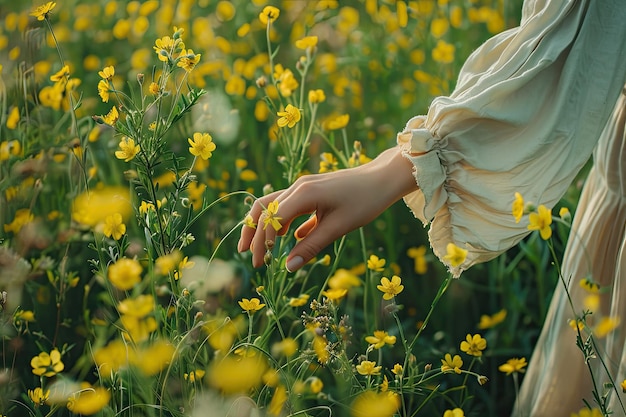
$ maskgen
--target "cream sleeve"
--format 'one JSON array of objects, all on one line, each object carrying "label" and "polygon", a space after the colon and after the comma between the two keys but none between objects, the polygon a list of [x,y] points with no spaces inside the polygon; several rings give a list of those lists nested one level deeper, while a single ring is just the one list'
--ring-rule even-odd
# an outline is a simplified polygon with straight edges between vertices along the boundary
[{"label": "cream sleeve", "polygon": [[486,42],[469,57],[461,70],[456,87],[450,96],[435,98],[426,115],[413,117],[396,139],[404,154],[412,163],[419,190],[405,196],[405,201],[418,219],[430,225],[429,238],[434,253],[443,260],[448,242],[469,250],[466,261],[458,267],[447,266],[456,277],[471,266],[491,259],[518,243],[528,233],[526,216],[517,224],[511,211],[515,191],[521,193],[525,200],[551,208],[559,201],[576,174],[589,158],[626,79],[626,0],[536,0],[525,2],[520,26],[497,35]]}]

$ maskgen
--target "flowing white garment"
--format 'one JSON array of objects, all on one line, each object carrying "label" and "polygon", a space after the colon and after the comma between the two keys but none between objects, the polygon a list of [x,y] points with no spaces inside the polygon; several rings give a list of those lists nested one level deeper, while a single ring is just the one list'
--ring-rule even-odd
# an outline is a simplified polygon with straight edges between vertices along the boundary
[{"label": "flowing white garment", "polygon": [[[527,217],[516,223],[511,213],[511,204],[517,191],[527,200],[553,208],[596,147],[595,167],[587,182],[576,216],[564,263],[564,276],[570,279],[577,311],[582,311],[582,294],[577,282],[584,277],[591,277],[608,288],[602,299],[602,314],[622,318],[618,329],[600,343],[612,375],[619,384],[625,377],[626,297],[625,245],[626,211],[625,125],[626,100],[619,97],[626,80],[626,0],[535,0],[525,2],[520,26],[493,37],[473,53],[462,68],[456,88],[450,96],[434,99],[426,116],[413,117],[398,137],[398,143],[414,166],[414,173],[420,189],[405,197],[406,203],[424,224],[430,223],[429,237],[434,253],[442,259],[450,242],[468,250],[467,260],[458,267],[448,266],[455,277],[474,264],[491,259],[516,244],[527,235]],[[518,402],[521,416],[567,416],[583,407],[582,398],[592,401],[588,372],[575,345],[575,333],[566,322],[573,316],[562,288],[558,288],[524,382]],[[615,415],[624,415],[613,394]]]}]

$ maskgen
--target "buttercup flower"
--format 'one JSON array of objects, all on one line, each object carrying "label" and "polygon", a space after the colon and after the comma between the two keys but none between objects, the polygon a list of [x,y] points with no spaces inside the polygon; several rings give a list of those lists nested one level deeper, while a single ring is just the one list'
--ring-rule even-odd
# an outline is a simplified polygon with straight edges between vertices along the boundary
[{"label": "buttercup flower", "polygon": [[516,223],[519,223],[524,213],[524,209],[525,205],[523,198],[519,192],[515,192],[515,199],[512,204],[512,213],[515,218]]},{"label": "buttercup flower", "polygon": [[177,66],[183,68],[185,71],[189,72],[193,70],[200,60],[202,54],[195,54],[192,49],[183,49],[178,59]]},{"label": "buttercup flower", "polygon": [[110,265],[108,269],[108,277],[111,284],[120,290],[124,291],[132,289],[137,284],[141,281],[141,276],[142,268],[140,264],[137,260],[125,258],[120,258],[115,263]]},{"label": "buttercup flower", "polygon": [[160,89],[159,85],[155,82],[151,82],[148,88],[149,92],[154,95],[158,95],[160,91]]},{"label": "buttercup flower", "polygon": [[55,348],[50,353],[42,352],[37,356],[33,357],[30,362],[33,374],[41,376],[51,377],[64,370],[64,365],[62,361],[60,352]]},{"label": "buttercup flower", "polygon": [[40,21],[44,20],[48,18],[51,11],[55,8],[56,4],[56,2],[47,2],[47,3],[41,6],[36,7],[30,14],[30,15],[35,17]]},{"label": "buttercup flower", "polygon": [[254,313],[260,310],[264,307],[265,307],[265,304],[261,303],[259,299],[258,298],[246,299],[248,298],[243,298],[242,300],[238,302],[238,303],[243,310],[249,313]]},{"label": "buttercup flower", "polygon": [[49,398],[50,390],[48,390],[44,392],[41,387],[37,387],[33,389],[35,390],[30,390],[30,388],[27,392],[28,396],[37,408],[37,406],[39,406],[44,405],[48,399]]},{"label": "buttercup flower", "polygon": [[539,230],[542,239],[547,240],[551,237],[552,231],[550,226],[552,222],[552,218],[551,211],[544,206],[545,205],[540,205],[538,208],[536,213],[529,213],[529,224],[527,228],[532,231]]},{"label": "buttercup flower", "polygon": [[99,81],[98,86],[98,93],[102,100],[102,102],[106,103],[109,101],[109,97],[110,87],[109,82],[104,79]]},{"label": "buttercup flower", "polygon": [[443,417],[465,417],[463,410],[460,408],[456,408],[451,410],[446,410],[443,415]]},{"label": "buttercup flower", "polygon": [[204,370],[198,369],[188,373],[184,373],[184,379],[189,381],[191,383],[197,382],[201,382],[201,381],[204,376],[206,372]]},{"label": "buttercup flower", "polygon": [[422,246],[409,248],[407,251],[407,255],[414,260],[414,269],[416,273],[421,274],[425,274],[427,271],[428,265],[427,267],[426,252],[426,248],[423,244]]},{"label": "buttercup flower", "polygon": [[467,256],[468,251],[459,247],[453,243],[448,243],[447,248],[447,254],[442,258],[449,262],[452,267],[457,267],[462,264],[465,260]]},{"label": "buttercup flower", "polygon": [[278,8],[271,6],[266,6],[263,10],[259,15],[259,20],[260,20],[262,24],[267,25],[270,23],[272,23],[278,18],[280,14],[280,10]]},{"label": "buttercup flower", "polygon": [[378,330],[379,331],[374,331],[374,335],[365,337],[366,342],[368,342],[375,349],[379,349],[385,346],[386,344],[393,345],[396,343],[396,336],[390,336],[386,331]]},{"label": "buttercup flower", "polygon": [[343,288],[331,288],[327,290],[322,292],[322,296],[323,295],[330,300],[335,301],[337,301],[343,298],[347,294],[348,290],[349,289]]},{"label": "buttercup flower", "polygon": [[463,362],[459,355],[454,355],[453,358],[451,354],[447,353],[441,361],[442,364],[441,369],[442,372],[448,372],[453,371],[458,374],[461,374],[461,369]]},{"label": "buttercup flower", "polygon": [[313,104],[325,102],[326,98],[324,91],[320,89],[315,89],[317,90],[310,90],[308,94],[308,101]]},{"label": "buttercup flower", "polygon": [[281,128],[286,126],[292,129],[298,121],[299,122],[301,118],[301,114],[299,109],[288,103],[284,111],[277,112],[277,114],[280,118],[278,119],[277,124]]},{"label": "buttercup flower", "polygon": [[109,125],[112,126],[118,121],[119,117],[119,113],[116,107],[114,105],[107,115],[102,116],[103,122]]},{"label": "buttercup flower", "polygon": [[626,378],[625,380],[621,382],[620,386],[621,386],[623,392],[626,393]]},{"label": "buttercup flower", "polygon": [[368,258],[367,265],[368,269],[369,269],[376,272],[382,272],[384,269],[384,265],[385,267],[386,260],[378,257],[379,256],[374,255],[370,255],[369,260]]},{"label": "buttercup flower", "polygon": [[305,305],[310,297],[308,294],[301,294],[299,297],[295,298],[290,298],[290,299],[288,303],[291,307],[299,307]]},{"label": "buttercup flower", "polygon": [[350,115],[349,114],[345,114],[336,117],[333,119],[327,121],[324,125],[327,131],[328,130],[337,130],[346,127],[350,119]]},{"label": "buttercup flower", "polygon": [[68,65],[64,65],[61,69],[50,77],[51,81],[56,83],[68,79],[70,74]]},{"label": "buttercup flower", "polygon": [[305,50],[308,48],[311,48],[316,46],[318,41],[318,37],[316,36],[307,36],[303,38],[295,41],[295,46],[300,49]]},{"label": "buttercup flower", "polygon": [[590,409],[586,407],[585,407],[581,409],[580,409],[578,413],[573,413],[569,416],[572,417],[603,417],[604,414],[601,412],[599,408],[594,408]]},{"label": "buttercup flower", "polygon": [[376,392],[369,390],[367,390],[358,395],[351,405],[351,417],[390,417],[394,416],[400,405],[400,400],[397,394],[391,391],[383,392]]},{"label": "buttercup flower", "polygon": [[590,278],[582,278],[579,282],[580,287],[592,294],[596,294],[599,293],[600,289],[601,288],[599,284]]},{"label": "buttercup flower", "polygon": [[276,232],[282,228],[280,221],[282,217],[277,216],[279,205],[278,201],[273,201],[268,204],[268,207],[262,212],[266,215],[263,220],[263,230],[265,230],[269,224]]},{"label": "buttercup flower", "polygon": [[617,328],[620,322],[620,318],[616,316],[612,317],[602,317],[594,329],[594,333],[597,338],[604,338],[610,333]]},{"label": "buttercup flower", "polygon": [[507,312],[505,309],[503,309],[491,316],[486,315],[482,315],[479,322],[478,327],[480,329],[486,329],[491,328],[502,322],[506,318]]},{"label": "buttercup flower", "polygon": [[103,232],[106,237],[111,237],[115,240],[120,240],[122,236],[126,233],[126,226],[123,222],[122,216],[119,212],[114,214],[106,217]]},{"label": "buttercup flower", "polygon": [[204,160],[208,160],[212,156],[212,152],[216,149],[216,144],[212,140],[212,136],[207,133],[201,133],[197,132],[193,134],[193,140],[190,138],[188,138],[188,142],[190,145],[189,152],[193,155],[201,158]]},{"label": "buttercup flower", "polygon": [[487,341],[478,334],[471,335],[467,333],[466,340],[462,341],[460,345],[460,350],[468,354],[469,355],[478,357],[482,356],[482,351],[487,347]]},{"label": "buttercup flower", "polygon": [[112,80],[114,75],[115,75],[115,70],[113,66],[108,66],[103,68],[103,70],[99,71],[98,74],[103,80],[111,81]]},{"label": "buttercup flower", "polygon": [[68,399],[67,407],[73,414],[88,415],[92,415],[98,412],[108,404],[111,396],[110,391],[103,387],[93,387],[88,383],[83,383],[81,386],[81,390],[75,393]]},{"label": "buttercup flower", "polygon": [[520,358],[512,358],[508,360],[505,364],[503,364],[498,367],[499,371],[507,374],[505,375],[510,375],[513,373],[521,373],[525,372],[525,367],[527,366],[526,357]]},{"label": "buttercup flower", "polygon": [[322,380],[319,378],[314,376],[314,377],[309,378],[309,386],[312,393],[316,394],[322,391],[324,385]]},{"label": "buttercup flower", "polygon": [[392,369],[392,373],[393,373],[396,375],[402,375],[403,373],[403,366],[398,363],[396,363]]},{"label": "buttercup flower", "polygon": [[364,375],[379,375],[382,368],[382,366],[376,366],[376,362],[372,361],[364,360],[358,365],[356,365],[356,369],[359,374]]},{"label": "buttercup flower", "polygon": [[15,107],[12,107],[7,118],[6,123],[7,128],[12,130],[16,128],[19,122],[20,116],[19,108],[17,106],[13,106]]},{"label": "buttercup flower", "polygon": [[[140,145],[136,144],[134,140],[125,136],[123,136],[119,143],[119,150],[115,152],[116,158],[123,160],[126,162],[128,162],[135,158],[135,156],[141,151]],[[115,107],[112,108],[115,109]]]},{"label": "buttercup flower", "polygon": [[392,299],[396,295],[397,295],[403,291],[404,287],[401,283],[401,278],[395,274],[390,281],[387,277],[381,277],[381,284],[376,286],[380,291],[384,293],[383,295],[383,299],[388,300]]}]

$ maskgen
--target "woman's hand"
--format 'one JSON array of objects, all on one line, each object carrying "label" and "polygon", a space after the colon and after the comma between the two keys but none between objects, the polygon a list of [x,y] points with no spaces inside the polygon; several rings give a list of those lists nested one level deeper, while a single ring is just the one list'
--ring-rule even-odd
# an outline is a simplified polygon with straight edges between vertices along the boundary
[{"label": "woman's hand", "polygon": [[[371,162],[358,167],[322,174],[302,176],[289,188],[271,193],[256,200],[249,214],[256,227],[243,226],[238,246],[239,253],[251,249],[253,267],[260,267],[263,263],[267,241],[274,241],[276,236],[285,234],[294,218],[304,215],[311,215],[295,232],[298,242],[288,256],[286,266],[289,271],[295,271],[314,257],[326,246],[347,233],[370,222],[391,205],[405,195],[418,188],[413,176],[411,163],[401,155],[399,148],[395,147],[384,152]],[[277,216],[282,226],[277,232],[269,223],[264,229],[265,210],[272,201],[278,202]]]}]

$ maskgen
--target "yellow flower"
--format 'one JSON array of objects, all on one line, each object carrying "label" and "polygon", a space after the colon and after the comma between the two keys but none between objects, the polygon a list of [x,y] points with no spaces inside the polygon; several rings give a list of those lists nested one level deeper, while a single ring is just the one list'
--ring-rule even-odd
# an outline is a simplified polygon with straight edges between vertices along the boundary
[{"label": "yellow flower", "polygon": [[88,415],[92,415],[103,409],[109,402],[111,396],[110,391],[103,387],[93,387],[87,383],[83,383],[81,386],[81,390],[75,393],[68,399],[67,407],[73,414]]},{"label": "yellow flower", "polygon": [[427,271],[427,263],[425,253],[426,255],[426,248],[423,244],[422,246],[409,248],[407,251],[407,255],[414,260],[414,269],[416,273],[421,274],[425,274]]},{"label": "yellow flower", "polygon": [[286,126],[292,129],[298,121],[299,122],[301,118],[301,114],[299,109],[288,103],[284,111],[280,111],[276,114],[281,118],[278,119],[277,124],[281,128]]},{"label": "yellow flower", "polygon": [[277,8],[272,6],[266,6],[263,10],[259,15],[259,19],[263,25],[267,25],[274,22],[279,16],[281,11]]},{"label": "yellow flower", "polygon": [[498,369],[502,372],[507,374],[505,375],[510,375],[513,373],[521,373],[525,372],[525,367],[527,366],[526,357],[520,358],[513,358],[509,359],[506,363],[499,366]]},{"label": "yellow flower", "polygon": [[34,322],[35,320],[35,316],[32,310],[18,310],[14,315],[14,321],[19,322]]},{"label": "yellow flower", "polygon": [[135,298],[128,298],[120,302],[117,307],[119,313],[123,315],[134,316],[132,317],[143,318],[148,315],[154,311],[155,303],[153,295],[140,295]]},{"label": "yellow flower", "polygon": [[454,62],[454,57],[455,49],[454,45],[448,43],[442,40],[438,40],[438,41],[435,47],[432,51],[432,56],[434,61],[444,64],[448,64]]},{"label": "yellow flower", "polygon": [[599,293],[600,289],[601,288],[599,284],[590,278],[584,278],[579,281],[579,286],[591,294],[595,294]]},{"label": "yellow flower", "polygon": [[204,370],[198,369],[188,373],[184,373],[184,379],[189,381],[190,383],[199,382],[200,382],[206,373]]},{"label": "yellow flower", "polygon": [[441,361],[442,364],[441,369],[442,372],[448,372],[453,371],[458,374],[461,374],[461,368],[463,364],[462,358],[458,355],[454,355],[453,358],[451,354],[447,353]]},{"label": "yellow flower", "polygon": [[102,117],[103,121],[108,125],[112,126],[118,121],[119,117],[119,113],[116,107],[114,105],[109,112],[109,113],[103,116]]},{"label": "yellow flower", "polygon": [[8,160],[12,156],[19,156],[21,152],[21,145],[19,141],[15,140],[11,141],[4,141],[0,143],[0,161]]},{"label": "yellow flower", "polygon": [[146,202],[147,201],[142,201],[140,206],[139,207],[139,213],[145,215],[149,212],[155,210],[155,208],[154,204]]},{"label": "yellow flower", "polygon": [[478,334],[471,335],[467,333],[466,340],[462,341],[460,345],[460,350],[468,354],[469,355],[478,357],[482,356],[482,351],[487,347],[487,341]]},{"label": "yellow flower", "polygon": [[104,79],[103,79],[99,81],[98,86],[98,93],[102,100],[102,102],[106,103],[110,100],[109,99],[110,86],[108,81]]},{"label": "yellow flower", "polygon": [[37,356],[33,357],[30,362],[33,374],[41,376],[51,377],[64,370],[64,365],[62,361],[60,352],[55,347],[49,354],[46,352],[42,352]]},{"label": "yellow flower", "polygon": [[382,272],[384,269],[384,265],[385,267],[386,260],[378,257],[378,256],[372,254],[369,258],[367,262],[367,268],[371,270],[377,272]]},{"label": "yellow flower", "polygon": [[338,268],[331,278],[329,278],[328,283],[329,288],[334,289],[345,289],[347,290],[351,288],[361,286],[361,280],[352,272],[344,268]]},{"label": "yellow flower", "polygon": [[115,339],[108,344],[94,351],[93,358],[98,370],[99,375],[108,378],[112,377],[113,372],[115,372],[127,366],[128,366],[130,358],[133,353],[132,348],[120,339]]},{"label": "yellow flower", "polygon": [[397,394],[389,391],[385,392],[376,392],[368,390],[361,393],[352,403],[350,412],[352,417],[390,417],[394,416],[400,405],[400,401]]},{"label": "yellow flower", "polygon": [[119,143],[119,149],[115,153],[116,158],[124,160],[124,162],[128,162],[135,158],[135,156],[141,151],[140,145],[136,144],[134,140],[123,135]]},{"label": "yellow flower", "polygon": [[277,342],[272,345],[271,350],[273,356],[281,356],[290,357],[297,353],[298,349],[298,345],[297,341],[292,338],[288,337]]},{"label": "yellow flower", "polygon": [[7,128],[12,130],[16,128],[18,124],[20,118],[20,114],[19,109],[17,106],[13,106],[11,109],[7,118],[6,124]]},{"label": "yellow flower", "polygon": [[268,414],[272,416],[279,416],[283,408],[284,403],[286,402],[288,397],[286,389],[283,385],[279,385],[276,389],[268,407]]},{"label": "yellow flower", "polygon": [[155,45],[153,48],[157,55],[159,60],[163,62],[167,62],[171,57],[171,53],[174,48],[176,43],[173,39],[168,36],[163,36],[165,37],[160,38],[155,41]]},{"label": "yellow flower", "polygon": [[451,410],[446,410],[443,415],[443,417],[465,417],[463,410],[460,408],[456,408]]},{"label": "yellow flower", "polygon": [[99,71],[98,74],[102,79],[110,81],[112,80],[115,74],[115,70],[113,66],[108,66],[103,68],[103,70]]},{"label": "yellow flower", "polygon": [[372,361],[364,360],[358,365],[356,365],[356,369],[359,374],[364,375],[379,375],[382,368],[382,366],[376,366],[376,362]]},{"label": "yellow flower", "polygon": [[325,152],[320,155],[319,173],[332,172],[338,170],[338,161],[333,154],[328,152]]},{"label": "yellow flower", "polygon": [[529,221],[528,230],[539,230],[541,238],[545,240],[551,238],[552,231],[550,226],[552,222],[552,218],[551,211],[543,205],[539,205],[537,213],[529,213]]},{"label": "yellow flower", "polygon": [[571,417],[603,417],[604,414],[597,408],[590,409],[586,407],[581,409],[580,409],[578,413],[573,413],[569,416]]},{"label": "yellow flower", "polygon": [[396,295],[397,295],[403,291],[404,287],[401,283],[401,278],[395,274],[390,281],[387,277],[381,277],[381,284],[376,286],[380,291],[384,293],[383,295],[383,299],[388,300],[392,299]]},{"label": "yellow flower", "polygon": [[507,312],[505,309],[503,309],[491,316],[487,315],[482,315],[479,322],[478,327],[480,329],[486,329],[491,328],[502,322],[506,318]]},{"label": "yellow flower", "polygon": [[566,207],[561,207],[559,210],[559,216],[563,221],[570,222],[571,220],[571,214],[568,208]]},{"label": "yellow flower", "polygon": [[319,378],[314,376],[309,378],[309,385],[310,389],[313,394],[317,394],[321,392],[322,391],[324,386],[323,381]]},{"label": "yellow flower", "polygon": [[126,233],[126,226],[123,222],[122,216],[119,212],[114,214],[106,217],[103,232],[106,237],[111,237],[115,240],[120,240],[122,236]]},{"label": "yellow flower", "polygon": [[436,38],[440,38],[445,35],[448,30],[449,25],[448,23],[448,19],[442,18],[433,19],[430,23],[430,33]]},{"label": "yellow flower", "polygon": [[325,102],[326,98],[324,91],[320,89],[315,89],[317,90],[310,90],[308,93],[308,101],[313,104]]},{"label": "yellow flower", "polygon": [[348,290],[344,288],[332,288],[322,292],[322,296],[323,295],[327,298],[332,301],[338,301],[342,299],[347,294]]},{"label": "yellow flower", "polygon": [[173,345],[163,340],[156,340],[152,345],[138,352],[134,359],[132,364],[138,368],[144,375],[149,376],[155,375],[162,371],[172,360],[176,353],[176,351]]},{"label": "yellow flower", "polygon": [[279,231],[282,227],[280,220],[282,220],[282,217],[277,216],[279,205],[278,201],[273,201],[268,204],[267,208],[262,211],[265,216],[263,219],[263,230],[266,230],[267,226],[270,224],[275,231]]},{"label": "yellow flower", "polygon": [[515,218],[516,223],[519,223],[524,213],[525,204],[523,198],[519,192],[515,192],[515,199],[512,204],[512,213]]},{"label": "yellow flower", "polygon": [[206,380],[212,387],[217,389],[226,395],[240,393],[245,393],[262,384],[262,379],[268,367],[267,363],[261,355],[250,356],[228,355],[228,356],[216,358],[209,367]]},{"label": "yellow flower", "polygon": [[621,385],[620,383],[623,392],[626,393],[626,378],[625,380],[621,382]]},{"label": "yellow flower", "polygon": [[148,90],[151,94],[156,95],[158,95],[160,91],[160,89],[159,85],[155,82],[151,82],[149,85]]},{"label": "yellow flower", "polygon": [[15,234],[19,233],[22,228],[26,225],[30,223],[34,220],[34,216],[29,209],[25,208],[17,210],[15,214],[12,222],[8,224],[4,224],[4,232],[12,232]]},{"label": "yellow flower", "polygon": [[118,289],[124,291],[132,289],[137,284],[141,282],[141,276],[142,268],[140,264],[137,260],[125,258],[122,258],[117,260],[114,264],[109,265],[108,272],[108,277],[112,285]]},{"label": "yellow flower", "polygon": [[465,261],[468,251],[459,247],[453,243],[448,243],[447,248],[447,254],[442,258],[449,262],[452,267],[457,267]]},{"label": "yellow flower", "polygon": [[392,369],[392,373],[393,373],[396,375],[402,375],[403,373],[403,366],[398,363],[396,363]]},{"label": "yellow flower", "polygon": [[306,304],[310,296],[307,294],[301,294],[299,297],[295,298],[290,298],[289,302],[287,303],[292,307],[298,307],[302,306]]},{"label": "yellow flower", "polygon": [[396,336],[390,336],[386,331],[378,330],[379,331],[374,331],[374,335],[365,337],[366,342],[373,346],[374,349],[379,349],[385,346],[386,344],[393,345],[396,343]]},{"label": "yellow flower", "polygon": [[201,133],[197,132],[193,134],[193,140],[190,138],[188,138],[188,142],[190,145],[189,152],[193,155],[201,158],[204,160],[208,160],[212,156],[212,152],[216,149],[216,144],[212,140],[212,136],[207,133]]},{"label": "yellow flower", "polygon": [[192,49],[183,49],[178,59],[177,66],[182,68],[188,72],[192,71],[201,59],[201,54],[195,54]]},{"label": "yellow flower", "polygon": [[316,36],[307,36],[301,39],[297,40],[296,39],[295,46],[299,49],[306,50],[307,48],[311,48],[316,46],[318,41],[318,37]]},{"label": "yellow flower", "polygon": [[238,302],[238,303],[243,310],[250,314],[254,313],[260,310],[264,307],[265,307],[265,304],[261,303],[259,299],[258,298],[246,299],[248,298],[243,298],[242,300]]},{"label": "yellow flower", "polygon": [[37,20],[41,21],[48,18],[51,11],[55,8],[56,4],[56,2],[47,2],[47,3],[41,6],[36,7],[29,15],[33,16],[37,18]]},{"label": "yellow flower", "polygon": [[337,130],[346,127],[350,119],[350,115],[348,114],[344,114],[327,121],[324,125],[324,126],[326,130]]},{"label": "yellow flower", "polygon": [[594,329],[594,333],[597,338],[603,338],[605,337],[619,326],[620,318],[616,316],[612,317],[602,317],[599,322]]},{"label": "yellow flower", "polygon": [[50,390],[46,390],[45,393],[42,388],[38,387],[37,387],[33,389],[35,390],[28,390],[27,392],[28,396],[37,408],[37,406],[39,406],[44,405],[49,398]]},{"label": "yellow flower", "polygon": [[53,82],[57,83],[61,81],[66,80],[68,79],[70,74],[68,65],[64,65],[60,70],[51,76],[50,75],[50,80]]},{"label": "yellow flower", "polygon": [[182,259],[182,254],[179,250],[175,250],[170,253],[165,254],[157,258],[155,262],[155,270],[161,275],[166,276],[175,271]]}]

